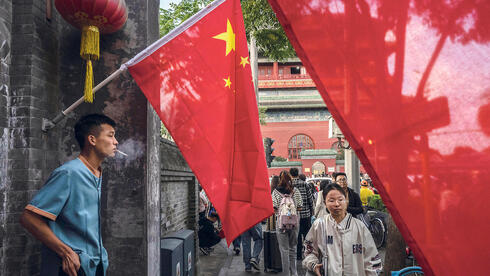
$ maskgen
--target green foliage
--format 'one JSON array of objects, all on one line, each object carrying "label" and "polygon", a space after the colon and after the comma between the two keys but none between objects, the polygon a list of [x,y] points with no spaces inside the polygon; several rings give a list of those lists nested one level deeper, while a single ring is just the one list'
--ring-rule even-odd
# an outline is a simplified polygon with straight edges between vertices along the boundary
[{"label": "green foliage", "polygon": [[243,13],[245,29],[249,40],[252,34],[256,39],[256,43],[259,55],[278,61],[297,56],[286,35],[281,26],[267,0],[242,0],[241,3]]},{"label": "green foliage", "polygon": [[386,212],[387,212],[387,210],[379,194],[374,194],[374,195],[369,197],[368,200],[368,206],[373,208],[379,211]]},{"label": "green foliage", "polygon": [[266,120],[265,122],[266,117],[266,113],[267,109],[268,108],[260,106],[258,107],[259,115],[259,121],[260,125],[266,125]]},{"label": "green foliage", "polygon": [[170,3],[170,7],[168,10],[160,9],[159,21],[160,21],[159,28],[160,38],[176,27],[203,8],[208,4],[212,2],[212,0],[183,0],[179,3]]},{"label": "green foliage", "polygon": [[279,156],[277,156],[274,158],[274,162],[283,162],[287,161],[287,159],[283,157]]},{"label": "green foliage", "polygon": [[171,141],[174,141],[168,130],[166,128],[162,122],[161,125],[161,137]]}]

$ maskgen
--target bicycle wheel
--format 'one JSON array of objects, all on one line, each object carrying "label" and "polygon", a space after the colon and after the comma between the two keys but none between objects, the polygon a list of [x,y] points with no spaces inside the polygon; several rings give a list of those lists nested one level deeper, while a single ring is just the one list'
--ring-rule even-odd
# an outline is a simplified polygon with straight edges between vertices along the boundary
[{"label": "bicycle wheel", "polygon": [[370,221],[370,225],[369,229],[371,233],[376,246],[378,249],[383,246],[385,241],[386,235],[384,226],[382,222],[379,218],[374,218]]}]

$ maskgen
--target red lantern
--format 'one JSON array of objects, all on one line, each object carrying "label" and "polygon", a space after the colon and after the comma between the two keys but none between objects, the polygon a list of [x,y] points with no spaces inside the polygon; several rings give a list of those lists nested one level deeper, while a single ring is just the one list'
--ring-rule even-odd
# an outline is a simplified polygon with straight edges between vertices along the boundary
[{"label": "red lantern", "polygon": [[124,0],[55,0],[55,6],[64,19],[74,26],[82,30],[82,35],[80,53],[81,57],[86,60],[86,76],[84,92],[85,102],[93,102],[93,95],[92,91],[93,83],[92,60],[98,60],[99,56],[99,32],[104,34],[114,32],[122,28],[126,21],[128,16],[126,5]]}]

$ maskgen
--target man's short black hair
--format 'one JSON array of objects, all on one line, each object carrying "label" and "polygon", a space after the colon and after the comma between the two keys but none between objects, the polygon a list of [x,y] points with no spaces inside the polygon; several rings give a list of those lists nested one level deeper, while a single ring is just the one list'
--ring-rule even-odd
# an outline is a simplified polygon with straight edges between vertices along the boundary
[{"label": "man's short black hair", "polygon": [[299,176],[299,180],[300,179],[304,181],[306,181],[306,176],[304,174],[300,174]]},{"label": "man's short black hair", "polygon": [[86,136],[91,135],[98,136],[101,130],[100,126],[103,124],[107,124],[116,129],[116,123],[112,119],[105,115],[101,114],[89,114],[80,118],[75,125],[74,130],[76,139],[79,145],[82,151],[85,145]]},{"label": "man's short black hair", "polygon": [[337,172],[332,174],[334,182],[335,181],[336,181],[337,176],[343,175],[344,176],[347,178],[347,177],[346,173],[342,172]]},{"label": "man's short black hair", "polygon": [[290,168],[290,169],[289,171],[292,177],[298,177],[299,172],[297,168]]}]

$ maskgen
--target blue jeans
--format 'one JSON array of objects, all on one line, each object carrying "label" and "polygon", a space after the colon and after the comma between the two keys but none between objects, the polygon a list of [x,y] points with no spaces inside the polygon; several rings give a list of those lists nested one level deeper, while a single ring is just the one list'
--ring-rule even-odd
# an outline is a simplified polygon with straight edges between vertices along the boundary
[{"label": "blue jeans", "polygon": [[[253,258],[259,263],[260,260],[259,257],[263,247],[263,243],[262,226],[260,222],[242,234],[241,237],[243,252],[243,259],[246,269],[251,267],[250,263],[250,259]],[[253,239],[254,243],[252,255],[251,254],[251,241]]]}]

